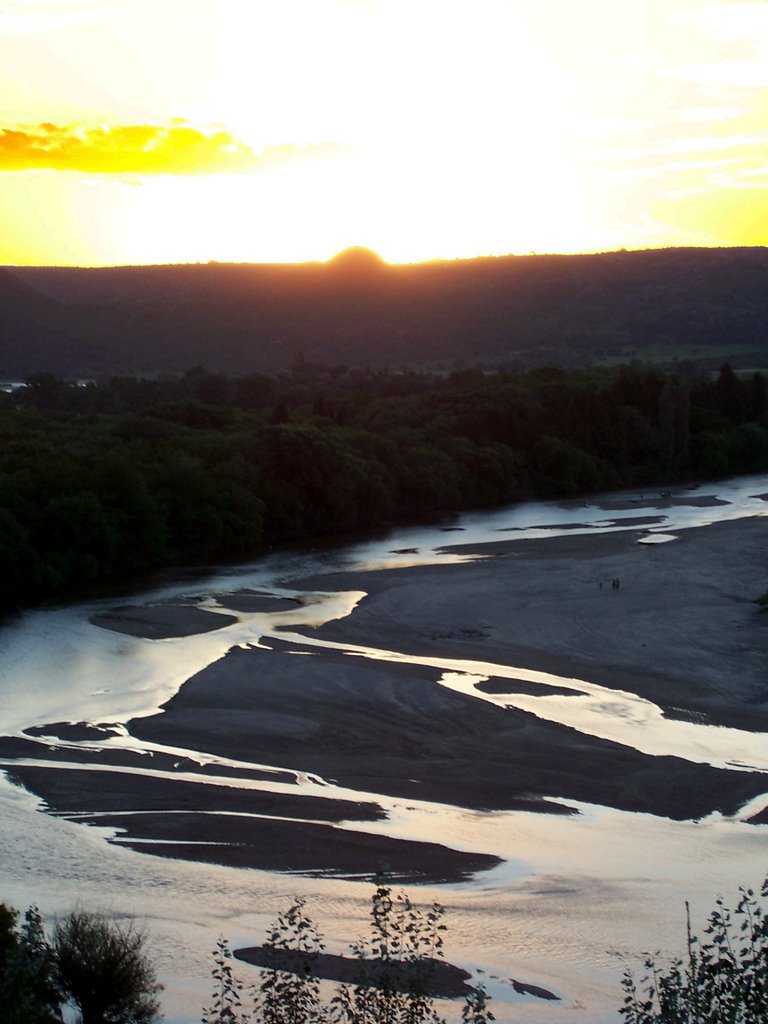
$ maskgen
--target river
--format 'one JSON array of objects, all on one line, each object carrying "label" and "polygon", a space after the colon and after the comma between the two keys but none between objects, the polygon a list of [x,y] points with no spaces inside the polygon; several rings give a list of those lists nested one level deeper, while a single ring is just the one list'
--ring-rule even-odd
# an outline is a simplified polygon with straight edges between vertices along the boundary
[{"label": "river", "polygon": [[[459,884],[425,886],[412,893],[418,903],[437,899],[447,907],[447,957],[472,971],[491,990],[497,1019],[535,1024],[616,1022],[621,971],[649,947],[680,952],[684,936],[682,904],[687,897],[702,915],[716,893],[734,894],[739,883],[760,881],[768,863],[765,827],[718,815],[687,822],[581,804],[575,817],[518,812],[482,812],[372,796],[389,813],[386,821],[366,826],[399,837],[447,841],[456,849],[481,850],[504,858],[500,866]],[[312,915],[338,952],[362,931],[370,884],[236,869],[152,857],[108,842],[116,831],[44,813],[41,801],[0,774],[0,898],[20,908],[35,902],[48,921],[77,904],[145,922],[164,986],[163,1010],[171,1024],[195,1022],[209,994],[210,951],[221,933],[235,946],[255,943],[292,894],[307,895]],[[10,737],[53,722],[114,723],[118,735],[103,739],[102,748],[148,750],[118,727],[132,718],[153,715],[191,677],[238,645],[259,644],[265,636],[300,645],[320,643],[302,630],[352,613],[360,593],[321,593],[288,611],[243,613],[228,628],[188,637],[150,641],[97,628],[90,617],[127,603],[125,597],[28,612],[0,628],[0,734]],[[257,563],[164,581],[129,600],[134,604],[174,601],[193,595],[198,608],[226,612],[225,594],[254,589],[289,598],[298,594],[282,581],[344,572],[464,560],[445,546],[460,540],[463,545],[627,529],[647,496],[631,495],[619,508],[607,497],[564,503],[532,502],[490,512],[464,514],[447,524],[403,528],[363,543],[317,551],[274,553]],[[737,762],[761,773],[768,771],[768,737],[764,734],[667,720],[656,706],[627,691],[609,690],[587,679],[563,679],[481,660],[470,663],[357,646],[353,651],[362,657],[438,667],[443,685],[507,705],[511,697],[480,693],[475,684],[490,676],[565,684],[580,696],[515,696],[516,706],[544,718],[657,755],[674,754],[727,768]],[[692,500],[658,501],[645,542],[674,543],[675,531],[767,513],[768,475],[728,481],[686,492]],[[511,990],[510,976],[553,991],[560,999],[552,1003]],[[93,738],[56,743],[60,749],[94,746]],[[325,785],[335,796],[356,797],[352,791]],[[317,780],[296,778],[298,785],[314,786]],[[179,752],[158,744],[157,754]]]}]

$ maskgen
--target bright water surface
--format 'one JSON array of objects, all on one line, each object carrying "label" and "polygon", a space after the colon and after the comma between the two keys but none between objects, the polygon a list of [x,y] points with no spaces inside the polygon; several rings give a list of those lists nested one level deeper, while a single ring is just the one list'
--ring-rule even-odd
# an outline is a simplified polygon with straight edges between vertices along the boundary
[{"label": "bright water surface", "polygon": [[[388,820],[362,826],[370,831],[502,855],[502,865],[460,885],[419,888],[417,900],[438,899],[448,907],[448,958],[478,972],[494,996],[497,1019],[541,1024],[617,1022],[618,982],[625,956],[632,962],[650,945],[676,951],[682,947],[682,900],[688,898],[704,914],[714,893],[733,894],[740,883],[758,884],[768,865],[766,828],[744,824],[751,807],[730,821],[716,815],[699,822],[680,822],[584,805],[573,818],[516,812],[484,813],[374,796],[388,813]],[[154,858],[106,843],[113,830],[86,827],[41,813],[37,799],[13,785],[0,772],[0,898],[22,907],[35,901],[48,916],[81,905],[139,917],[149,926],[166,989],[163,1008],[171,1024],[196,1021],[209,993],[209,952],[221,932],[235,945],[260,942],[265,927],[292,894],[308,894],[312,913],[338,952],[363,930],[370,885],[239,870]],[[286,611],[244,615],[225,629],[187,638],[153,641],[119,635],[89,624],[91,614],[127,603],[125,598],[24,614],[0,631],[0,734],[14,735],[31,726],[63,721],[123,722],[156,712],[190,676],[223,656],[233,645],[258,643],[281,627],[280,640],[334,646],[303,636],[302,629],[348,615],[363,594],[317,592],[312,601]],[[194,596],[214,612],[227,604],[219,595],[245,588],[266,589],[282,597],[295,594],[276,581],[353,570],[462,560],[439,549],[446,545],[619,530],[639,514],[656,517],[645,541],[672,543],[676,530],[767,513],[768,475],[727,482],[691,492],[692,498],[715,494],[721,504],[612,509],[610,499],[566,504],[534,503],[459,517],[448,532],[444,526],[406,528],[355,546],[303,554],[284,553],[192,581],[170,582],[131,598],[132,604]],[[354,656],[437,666],[442,684],[502,705],[512,704],[546,719],[656,755],[673,754],[723,767],[736,764],[768,772],[768,740],[765,735],[667,720],[652,702],[581,679],[564,679],[514,666],[405,656],[399,652],[344,646]],[[489,675],[553,683],[577,691],[573,696],[486,695],[474,686]],[[515,995],[503,980],[511,976],[561,994],[559,1004]],[[277,776],[273,782],[232,781],[233,785],[296,791]],[[103,746],[153,748],[122,735],[104,741]],[[323,784],[322,795],[357,798],[361,794]],[[297,773],[297,784],[317,793],[322,781]],[[223,782],[190,773],[179,778]],[[198,761],[227,761],[200,754]]]}]

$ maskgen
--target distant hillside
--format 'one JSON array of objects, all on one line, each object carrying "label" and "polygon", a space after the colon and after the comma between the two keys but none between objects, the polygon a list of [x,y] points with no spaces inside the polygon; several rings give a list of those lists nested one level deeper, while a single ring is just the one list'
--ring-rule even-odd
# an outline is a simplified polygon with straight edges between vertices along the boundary
[{"label": "distant hillside", "polygon": [[673,249],[570,256],[515,256],[388,266],[366,250],[351,250],[324,264],[279,265],[219,264],[92,269],[52,268],[0,268],[0,379],[43,370],[70,375],[134,372],[180,372],[196,364],[220,372],[276,372],[302,359],[312,362],[450,368],[464,365],[509,368],[548,364],[575,366],[637,360],[669,365],[680,359],[712,367],[728,359],[738,368],[768,368],[768,251],[764,248]]}]

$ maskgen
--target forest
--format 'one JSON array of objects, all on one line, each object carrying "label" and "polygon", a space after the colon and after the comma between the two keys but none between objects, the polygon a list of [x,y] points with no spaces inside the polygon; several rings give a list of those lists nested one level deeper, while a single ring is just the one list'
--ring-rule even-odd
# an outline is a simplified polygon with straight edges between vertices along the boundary
[{"label": "forest", "polygon": [[446,517],[462,509],[499,505],[533,497],[570,497],[618,487],[651,486],[768,470],[768,390],[762,373],[739,376],[726,364],[716,373],[667,373],[644,365],[575,370],[547,367],[516,373],[463,370],[443,375],[318,365],[299,358],[288,374],[234,376],[194,368],[182,375],[150,379],[126,376],[82,384],[44,373],[30,375],[24,387],[0,395],[0,608],[2,612],[101,592],[166,568],[247,560],[275,546],[316,543],[419,519]]}]

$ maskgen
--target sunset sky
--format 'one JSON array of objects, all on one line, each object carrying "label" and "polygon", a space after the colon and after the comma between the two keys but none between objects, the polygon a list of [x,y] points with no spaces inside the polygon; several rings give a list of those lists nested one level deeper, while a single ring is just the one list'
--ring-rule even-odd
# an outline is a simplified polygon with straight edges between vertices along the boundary
[{"label": "sunset sky", "polygon": [[350,245],[366,245],[394,262],[495,253],[574,252],[676,245],[762,245],[768,242],[768,0],[168,0],[0,0],[0,263],[86,265],[209,261],[298,261],[325,258]]}]

